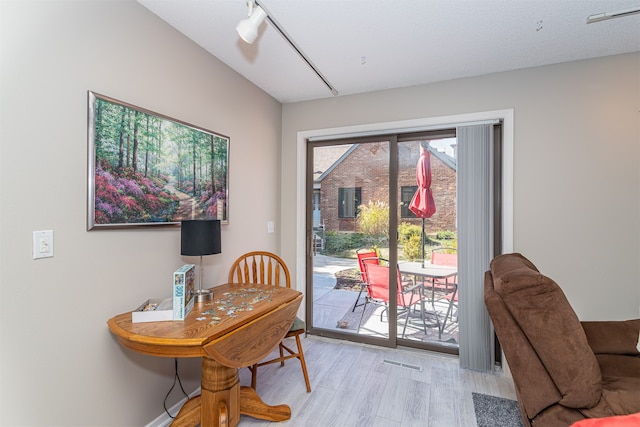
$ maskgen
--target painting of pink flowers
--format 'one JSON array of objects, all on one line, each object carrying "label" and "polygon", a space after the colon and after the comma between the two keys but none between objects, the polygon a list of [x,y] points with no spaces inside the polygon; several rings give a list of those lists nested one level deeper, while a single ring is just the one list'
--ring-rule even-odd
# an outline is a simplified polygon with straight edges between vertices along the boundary
[{"label": "painting of pink flowers", "polygon": [[89,91],[88,149],[89,153],[88,218],[87,229],[111,227],[179,224],[182,219],[219,219],[224,223],[228,222],[228,205],[227,201],[229,138],[225,136]]}]

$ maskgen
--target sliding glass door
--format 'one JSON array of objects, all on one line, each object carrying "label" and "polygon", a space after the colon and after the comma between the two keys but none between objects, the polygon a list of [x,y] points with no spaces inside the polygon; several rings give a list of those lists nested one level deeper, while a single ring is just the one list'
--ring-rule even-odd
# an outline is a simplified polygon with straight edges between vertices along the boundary
[{"label": "sliding glass door", "polygon": [[[410,121],[406,130],[371,125],[366,138],[358,128],[340,128],[341,135],[334,138],[324,133],[307,133],[306,234],[307,241],[305,259],[307,277],[306,314],[309,333],[392,346],[404,345],[460,354],[461,366],[477,370],[492,369],[495,339],[483,303],[483,278],[492,257],[512,249],[513,203],[512,199],[513,111],[505,110],[477,114],[452,116],[435,124],[433,120]],[[371,294],[366,262],[359,262],[358,254],[388,268],[387,300]],[[339,184],[331,181],[334,170],[351,177]],[[384,155],[385,164],[381,172],[379,163],[368,163],[367,158]],[[431,174],[419,174],[427,159]],[[387,235],[375,226],[387,221]],[[349,156],[370,153],[350,163]],[[383,304],[364,304],[369,297]],[[343,291],[340,298],[333,291]]]},{"label": "sliding glass door", "polygon": [[398,135],[398,198],[397,243],[399,283],[403,286],[398,296],[398,340],[399,344],[453,353],[458,351],[459,336],[458,317],[459,300],[457,290],[458,285],[457,264],[458,241],[457,234],[457,170],[455,129],[413,135]]},{"label": "sliding glass door", "polygon": [[[314,334],[337,337],[395,347],[395,335],[390,333],[396,326],[394,305],[389,303],[388,296],[377,299],[368,298],[368,290],[365,284],[365,271],[360,266],[375,259],[376,264],[389,264],[390,258],[396,256],[395,250],[390,251],[390,242],[396,240],[395,236],[390,236],[390,206],[395,191],[390,186],[390,167],[394,142],[384,138],[345,140],[308,144],[308,178],[307,189],[308,213],[307,222],[308,238],[311,246],[307,275],[307,319],[311,318],[309,330]],[[383,286],[389,287],[388,278]]]},{"label": "sliding glass door", "polygon": [[[379,137],[317,142],[308,144],[307,223],[309,250],[307,278],[307,315],[310,333],[390,346],[399,344],[454,353],[458,352],[457,237],[457,172],[455,128],[416,135],[389,135]],[[425,203],[425,193],[431,196]]]}]

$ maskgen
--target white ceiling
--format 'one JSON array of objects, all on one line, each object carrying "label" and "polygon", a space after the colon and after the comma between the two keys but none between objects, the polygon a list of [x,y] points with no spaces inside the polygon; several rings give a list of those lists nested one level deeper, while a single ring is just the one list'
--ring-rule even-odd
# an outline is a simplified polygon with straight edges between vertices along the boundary
[{"label": "white ceiling", "polygon": [[[640,0],[258,0],[341,95],[345,95],[421,84],[596,57],[640,51],[640,14],[589,24],[585,22],[589,15],[626,9],[640,6]],[[282,103],[330,97],[334,96],[311,69],[266,20],[260,28],[258,39],[251,46],[242,41],[234,30],[238,22],[247,17],[248,9],[245,0],[137,0],[144,6]]]}]

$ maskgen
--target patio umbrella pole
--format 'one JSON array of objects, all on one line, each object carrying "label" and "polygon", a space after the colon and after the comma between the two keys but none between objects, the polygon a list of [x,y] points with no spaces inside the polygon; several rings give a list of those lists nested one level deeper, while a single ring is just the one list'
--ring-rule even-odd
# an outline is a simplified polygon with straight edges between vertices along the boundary
[{"label": "patio umbrella pole", "polygon": [[424,236],[425,230],[425,220],[426,219],[422,218],[422,268],[424,268],[425,254],[425,248],[424,250],[425,242],[425,234]]}]

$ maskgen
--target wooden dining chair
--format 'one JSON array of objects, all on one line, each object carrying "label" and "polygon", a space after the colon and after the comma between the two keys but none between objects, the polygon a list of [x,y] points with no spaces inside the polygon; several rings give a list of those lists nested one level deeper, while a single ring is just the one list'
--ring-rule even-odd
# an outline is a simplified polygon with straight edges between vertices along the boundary
[{"label": "wooden dining chair", "polygon": [[[289,270],[283,260],[275,254],[264,251],[253,251],[243,255],[234,262],[229,272],[228,283],[246,283],[279,286],[290,288],[291,282]],[[307,392],[311,391],[303,350],[300,337],[306,330],[306,326],[303,320],[296,317],[290,329],[284,338],[294,338],[297,346],[297,352],[290,348],[283,341],[279,343],[279,350],[280,356],[274,359],[266,360],[249,367],[252,374],[251,386],[255,391],[257,382],[257,372],[259,367],[266,365],[280,362],[281,366],[284,366],[285,361],[292,358],[296,358],[300,361],[306,385]]]}]

